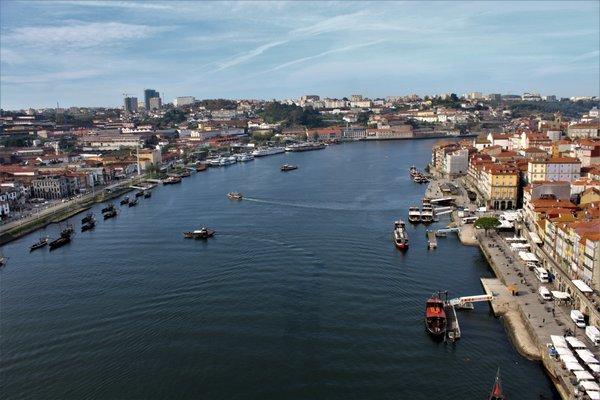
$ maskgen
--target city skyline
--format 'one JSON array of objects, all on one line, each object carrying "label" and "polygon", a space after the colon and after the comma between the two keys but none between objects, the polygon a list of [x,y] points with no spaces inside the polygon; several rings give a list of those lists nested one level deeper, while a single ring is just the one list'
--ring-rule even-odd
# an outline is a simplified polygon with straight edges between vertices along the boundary
[{"label": "city skyline", "polygon": [[122,106],[121,93],[129,93],[141,99],[145,88],[156,88],[166,103],[175,97],[188,95],[200,98],[294,98],[313,93],[326,97],[343,97],[357,92],[373,98],[413,93],[426,94],[453,92],[515,93],[534,92],[561,97],[598,95],[599,44],[599,4],[594,2],[556,3],[334,3],[252,3],[68,2],[57,1],[32,3],[6,2],[1,3],[1,108],[6,109],[61,106]]}]

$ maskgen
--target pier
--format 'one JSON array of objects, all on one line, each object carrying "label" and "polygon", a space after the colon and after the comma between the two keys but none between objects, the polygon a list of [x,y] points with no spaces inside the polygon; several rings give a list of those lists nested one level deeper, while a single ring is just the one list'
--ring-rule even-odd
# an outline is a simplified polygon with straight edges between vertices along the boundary
[{"label": "pier", "polygon": [[448,340],[453,341],[460,339],[461,335],[461,331],[456,313],[455,307],[448,302],[446,302],[444,308],[446,316],[447,328],[447,336]]},{"label": "pier", "polygon": [[428,244],[428,248],[431,249],[435,249],[437,246],[437,239],[435,233],[435,231],[427,231]]}]

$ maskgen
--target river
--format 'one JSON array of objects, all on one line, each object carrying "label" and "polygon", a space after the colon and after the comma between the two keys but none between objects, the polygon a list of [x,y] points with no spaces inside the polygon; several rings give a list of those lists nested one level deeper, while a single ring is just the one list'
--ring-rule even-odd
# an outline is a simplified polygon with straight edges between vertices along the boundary
[{"label": "river", "polygon": [[[426,166],[434,140],[348,143],[313,152],[281,154],[194,174],[181,184],[154,188],[151,199],[140,198],[137,208],[122,208],[118,218],[99,222],[93,232],[77,233],[71,243],[50,253],[47,248],[30,253],[28,247],[42,235],[56,236],[59,227],[55,224],[2,247],[9,264],[0,271],[0,384],[3,399],[159,399],[164,398],[261,399],[486,399],[499,366],[506,394],[513,399],[559,398],[539,363],[528,361],[514,350],[500,321],[491,314],[486,304],[477,304],[475,310],[458,314],[463,336],[456,344],[436,343],[429,338],[423,326],[424,302],[436,290],[448,290],[451,297],[483,293],[479,278],[492,275],[478,248],[461,246],[453,234],[439,240],[437,250],[427,251],[424,226],[409,226],[410,248],[405,254],[395,250],[391,237],[394,219],[407,217],[408,205],[419,204],[426,186],[414,184],[407,175],[410,165]],[[217,230],[217,236],[205,242],[184,239],[181,232],[205,225]],[[227,200],[226,193],[236,190],[248,197],[242,202]],[[298,164],[299,170],[286,173],[278,171],[282,163]],[[79,229],[82,214],[71,220]],[[92,208],[98,218],[101,205]]]}]

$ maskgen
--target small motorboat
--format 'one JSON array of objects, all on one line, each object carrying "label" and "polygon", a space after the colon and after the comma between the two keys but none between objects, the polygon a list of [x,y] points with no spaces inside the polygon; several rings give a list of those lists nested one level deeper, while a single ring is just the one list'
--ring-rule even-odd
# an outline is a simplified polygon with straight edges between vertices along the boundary
[{"label": "small motorboat", "polygon": [[242,200],[243,198],[243,197],[242,193],[236,192],[229,192],[228,194],[228,198],[232,200]]},{"label": "small motorboat", "polygon": [[133,199],[135,200],[131,200],[128,204],[129,207],[135,207],[137,204],[137,199]]},{"label": "small motorboat", "polygon": [[30,252],[44,247],[48,245],[48,237],[41,237],[38,242],[35,243],[30,246]]},{"label": "small motorboat", "polygon": [[284,164],[285,165],[281,166],[281,171],[285,172],[294,170],[298,169],[298,167],[294,165]]},{"label": "small motorboat", "polygon": [[120,201],[120,205],[127,205],[129,202],[130,201],[128,196],[126,196]]},{"label": "small motorboat", "polygon": [[145,197],[146,199],[151,197],[152,193],[149,191],[145,191],[144,195],[144,199]]},{"label": "small motorboat", "polygon": [[198,240],[199,239],[207,239],[215,235],[215,231],[210,229],[203,227],[201,229],[192,231],[184,232],[183,234],[185,238],[189,238]]}]

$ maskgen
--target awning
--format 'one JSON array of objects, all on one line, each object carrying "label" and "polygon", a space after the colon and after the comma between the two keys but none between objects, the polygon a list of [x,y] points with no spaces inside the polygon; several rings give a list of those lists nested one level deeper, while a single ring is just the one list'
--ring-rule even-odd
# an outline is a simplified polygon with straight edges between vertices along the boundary
[{"label": "awning", "polygon": [[574,371],[573,373],[578,381],[587,380],[591,380],[593,381],[595,379],[589,372],[585,371]]},{"label": "awning", "polygon": [[564,347],[555,347],[555,351],[560,355],[558,356],[568,355],[573,356],[573,353],[568,348]]},{"label": "awning", "polygon": [[575,349],[585,349],[586,347],[584,343],[578,339],[572,336],[567,336],[565,339],[570,346]]},{"label": "awning", "polygon": [[530,245],[529,244],[519,243],[511,243],[511,248],[516,250],[517,249],[529,249],[530,247]]},{"label": "awning", "polygon": [[579,363],[575,362],[570,362],[572,363],[566,363],[565,366],[569,371],[583,371],[584,369]]},{"label": "awning", "polygon": [[600,364],[588,364],[588,367],[594,372],[600,372]]},{"label": "awning", "polygon": [[581,386],[587,391],[600,391],[600,387],[596,382],[588,381],[583,381],[581,382],[580,383],[580,387]]},{"label": "awning", "polygon": [[592,400],[600,400],[600,392],[596,391],[593,391],[589,390],[591,391],[586,391],[586,393],[590,398]]},{"label": "awning", "polygon": [[564,337],[563,336],[555,335],[551,335],[551,340],[556,349],[558,347],[562,347],[566,348],[567,347],[567,343]]},{"label": "awning", "polygon": [[565,300],[570,298],[570,296],[568,293],[560,291],[551,291],[552,294],[555,299],[560,300]]},{"label": "awning", "polygon": [[586,293],[593,293],[593,291],[586,283],[581,280],[572,280],[573,283],[581,292]]},{"label": "awning", "polygon": [[576,350],[577,355],[587,364],[599,364],[598,360],[595,357],[592,352],[586,349],[582,349],[580,350]]},{"label": "awning", "polygon": [[560,359],[566,364],[573,363],[578,363],[578,359],[575,356],[567,354],[562,354],[564,355],[560,355]]},{"label": "awning", "polygon": [[521,251],[518,253],[520,258],[524,261],[529,262],[527,261],[534,262],[538,262],[538,258],[532,253],[523,251]]}]

